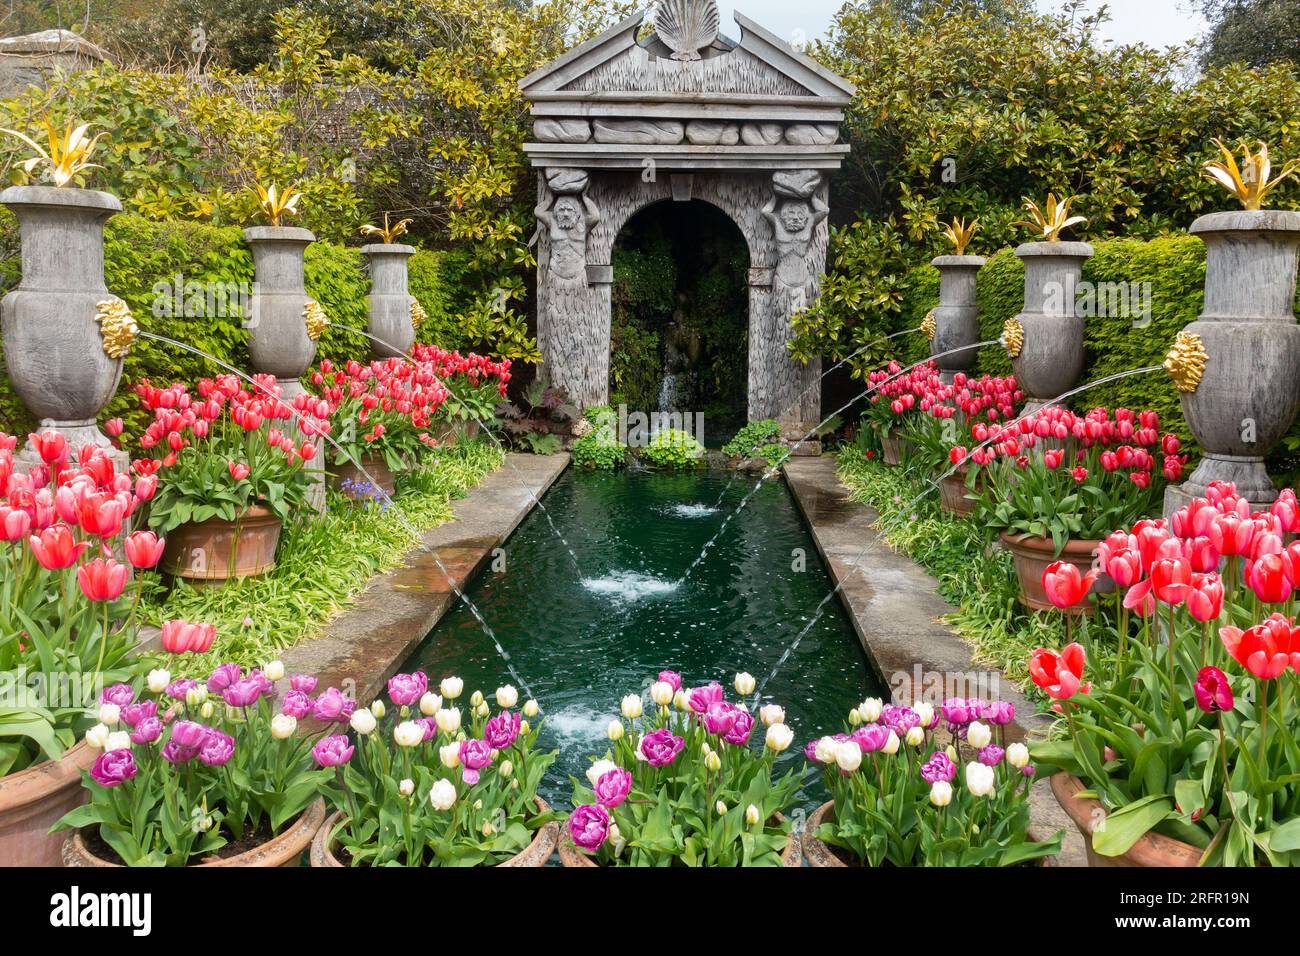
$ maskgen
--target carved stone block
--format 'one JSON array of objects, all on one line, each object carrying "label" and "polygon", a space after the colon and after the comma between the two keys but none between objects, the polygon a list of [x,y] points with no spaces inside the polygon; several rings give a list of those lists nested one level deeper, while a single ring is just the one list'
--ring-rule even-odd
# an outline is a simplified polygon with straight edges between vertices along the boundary
[{"label": "carved stone block", "polygon": [[549,169],[546,173],[547,185],[554,194],[580,194],[588,188],[589,182],[589,175],[585,170],[568,168]]},{"label": "carved stone block", "polygon": [[739,143],[740,137],[740,130],[738,124],[718,121],[696,120],[688,123],[685,130],[686,139],[693,145],[709,146],[722,145],[735,145]]},{"label": "carved stone block", "polygon": [[682,142],[685,134],[684,124],[678,121],[656,120],[630,120],[596,119],[593,124],[595,142],[600,143],[642,145],[675,145]]},{"label": "carved stone block", "polygon": [[773,175],[773,189],[777,194],[785,197],[806,200],[811,199],[822,184],[823,178],[820,172],[813,170],[796,170],[792,171],[779,171]]},{"label": "carved stone block", "polygon": [[774,146],[780,144],[784,137],[785,129],[782,123],[770,122],[768,123],[744,123],[741,129],[741,137],[744,144],[752,146]]},{"label": "carved stone block", "polygon": [[580,119],[540,119],[535,123],[534,132],[537,141],[552,143],[581,144],[587,143],[592,137],[591,127],[588,121]]},{"label": "carved stone block", "polygon": [[793,124],[785,129],[786,142],[792,145],[817,146],[833,145],[838,140],[839,132],[838,126],[831,124]]}]

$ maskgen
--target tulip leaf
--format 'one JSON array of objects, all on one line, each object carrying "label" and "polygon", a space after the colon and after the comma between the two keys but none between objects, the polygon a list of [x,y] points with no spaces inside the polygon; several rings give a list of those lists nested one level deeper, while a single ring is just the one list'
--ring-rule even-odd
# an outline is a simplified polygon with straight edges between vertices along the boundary
[{"label": "tulip leaf", "polygon": [[1200,780],[1183,779],[1175,781],[1174,790],[1176,809],[1181,815],[1182,819],[1190,822],[1193,815],[1199,811],[1203,812],[1207,809],[1204,790]]},{"label": "tulip leaf", "polygon": [[1293,818],[1276,827],[1265,835],[1268,839],[1268,843],[1272,850],[1278,852],[1291,852],[1300,850],[1300,818]]},{"label": "tulip leaf", "polygon": [[1138,800],[1108,815],[1093,835],[1093,849],[1099,856],[1112,857],[1121,856],[1134,846],[1142,836],[1168,817],[1173,808],[1172,802],[1165,794],[1156,794]]}]

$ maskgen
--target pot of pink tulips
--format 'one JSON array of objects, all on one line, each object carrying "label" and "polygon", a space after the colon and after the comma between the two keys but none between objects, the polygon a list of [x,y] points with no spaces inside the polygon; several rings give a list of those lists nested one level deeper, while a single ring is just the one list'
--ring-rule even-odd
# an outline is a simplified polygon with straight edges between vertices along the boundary
[{"label": "pot of pink tulips", "polygon": [[104,685],[131,679],[140,669],[130,656],[139,639],[135,611],[144,580],[161,558],[163,542],[150,532],[129,532],[139,508],[153,497],[156,481],[124,471],[97,445],[73,450],[59,432],[30,435],[30,445],[42,459],[39,464],[20,468],[13,457],[17,439],[0,433],[0,630],[0,684],[13,702],[0,709],[0,862],[17,865],[58,865],[64,834],[50,834],[50,827],[66,812],[84,800],[80,774],[96,757],[79,739],[90,726]]},{"label": "pot of pink tulips", "polygon": [[[618,866],[799,866],[798,840],[784,814],[793,806],[801,784],[794,771],[775,779],[774,762],[793,740],[781,707],[769,703],[756,719],[743,704],[729,703],[719,683],[684,689],[680,674],[665,669],[649,687],[648,703],[635,693],[622,698],[619,717],[608,723],[609,750],[588,769],[585,782],[574,779],[574,807],[559,847],[565,867]],[[735,676],[734,687],[742,698],[755,693],[755,678],[743,672]]]},{"label": "pot of pink tulips", "polygon": [[[310,717],[326,725],[347,721],[352,704],[334,687],[311,699],[316,679],[303,676],[290,677],[291,690],[281,698],[274,685],[285,676],[282,663],[274,662],[246,673],[236,664],[222,664],[205,681],[174,677],[166,668],[151,671],[140,687],[123,683],[104,689],[97,724],[88,731],[85,739],[97,755],[83,778],[90,802],[65,814],[55,829],[76,829],[62,850],[66,866],[296,866],[326,816],[320,790],[330,773],[317,767],[312,757],[314,740],[329,731],[300,735],[298,721]],[[205,626],[180,624],[190,629],[200,645],[206,642]]]},{"label": "pot of pink tulips", "polygon": [[462,704],[463,680],[447,677],[433,691],[423,671],[390,678],[387,697],[349,715],[353,737],[338,732],[315,745],[315,760],[331,773],[324,791],[333,811],[311,848],[313,867],[374,866],[543,867],[553,854],[559,828],[549,807],[537,794],[538,785],[557,755],[537,751],[539,705],[531,699],[520,705],[518,691],[508,684],[495,691],[496,710],[478,690]]},{"label": "pot of pink tulips", "polygon": [[[821,769],[826,787],[835,796],[812,815],[804,841],[804,857],[813,867],[884,866],[1005,866],[1041,864],[1059,852],[1063,833],[1038,843],[1029,834],[1029,792],[1036,775],[1024,743],[1006,741],[1006,727],[1015,718],[1014,706],[1007,702],[958,698],[948,700],[938,710],[923,701],[907,707],[870,699],[851,711],[846,731],[809,742],[805,752],[808,761]],[[944,722],[951,742],[942,748],[937,737]]]},{"label": "pot of pink tulips", "polygon": [[1207,495],[1163,520],[1147,520],[1108,536],[1099,548],[1098,563],[1118,583],[1110,622],[1096,622],[1082,640],[1059,651],[1037,648],[1028,665],[1033,680],[1051,699],[1059,720],[1051,740],[1033,746],[1034,760],[1051,771],[1054,792],[1085,837],[1093,866],[1288,866],[1300,863],[1300,755],[1294,740],[1300,717],[1300,628],[1295,627],[1296,590],[1300,585],[1300,513],[1294,491],[1286,490],[1268,512],[1254,512],[1232,485],[1214,484]]}]

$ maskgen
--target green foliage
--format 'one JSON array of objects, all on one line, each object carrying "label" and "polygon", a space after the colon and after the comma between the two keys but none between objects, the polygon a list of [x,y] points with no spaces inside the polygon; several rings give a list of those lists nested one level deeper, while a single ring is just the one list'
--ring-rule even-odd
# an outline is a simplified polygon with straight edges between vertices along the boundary
[{"label": "green foliage", "polygon": [[775,420],[769,419],[749,423],[742,427],[732,440],[725,444],[722,449],[723,453],[729,457],[748,457],[761,447],[780,436],[780,424]]},{"label": "green foliage", "polygon": [[647,445],[642,451],[642,457],[653,465],[665,468],[693,468],[698,466],[704,454],[704,448],[696,438],[684,431],[673,429],[662,429],[654,434]]},{"label": "green foliage", "polygon": [[572,458],[575,466],[594,470],[615,470],[623,465],[626,453],[625,446],[619,443],[613,431],[609,428],[597,427],[591,432],[575,441],[571,450]]},{"label": "green foliage", "polygon": [[1252,67],[1263,67],[1280,60],[1300,64],[1300,5],[1293,0],[1194,0],[1210,24],[1209,32],[1202,42],[1201,60],[1204,67],[1212,67],[1240,62]]}]

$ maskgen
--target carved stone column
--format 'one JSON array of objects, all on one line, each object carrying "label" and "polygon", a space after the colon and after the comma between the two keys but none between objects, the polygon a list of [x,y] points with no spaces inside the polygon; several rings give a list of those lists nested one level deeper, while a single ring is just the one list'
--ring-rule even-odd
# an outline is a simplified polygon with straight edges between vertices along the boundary
[{"label": "carved stone column", "polygon": [[943,381],[950,384],[957,372],[968,372],[975,367],[978,356],[977,350],[972,348],[953,354],[944,354],[975,345],[980,341],[979,312],[977,302],[977,273],[986,263],[986,258],[969,255],[946,255],[934,259],[932,263],[940,272],[940,302],[932,312],[934,325],[931,341],[931,356],[944,356],[938,360]]}]

